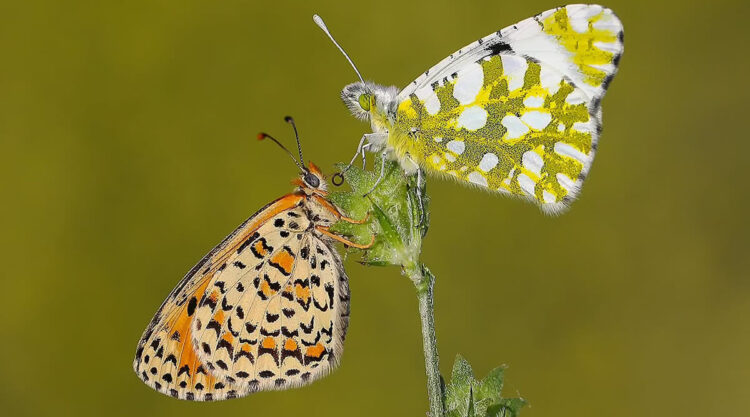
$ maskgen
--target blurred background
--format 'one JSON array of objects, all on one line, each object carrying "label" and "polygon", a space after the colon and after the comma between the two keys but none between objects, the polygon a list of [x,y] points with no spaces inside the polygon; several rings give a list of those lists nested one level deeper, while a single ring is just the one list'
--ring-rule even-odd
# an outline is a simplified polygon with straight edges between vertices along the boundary
[{"label": "blurred background", "polygon": [[[330,173],[333,163],[349,159],[367,125],[351,117],[338,98],[340,89],[356,78],[344,59],[313,23],[310,15],[320,13],[368,79],[401,87],[448,54],[477,38],[558,5],[559,1],[461,1],[297,2],[132,0],[3,2],[0,6],[0,153],[2,278],[0,404],[4,415],[178,415],[419,416],[428,410],[417,304],[412,284],[394,268],[367,268],[348,262],[352,293],[352,319],[342,365],[336,373],[306,388],[217,403],[184,403],[156,393],[141,383],[130,368],[137,340],[158,306],[186,271],[240,222],[268,202],[289,191],[296,170],[285,155],[270,144],[254,141],[257,131],[267,131],[291,143],[292,133],[282,118],[289,113],[297,118],[307,156]],[[627,43],[621,69],[604,101],[604,131],[597,157],[581,198],[563,217],[547,218],[533,206],[435,179],[429,181],[433,223],[422,256],[436,275],[436,318],[442,373],[447,376],[456,353],[464,354],[480,378],[499,363],[507,364],[505,396],[523,395],[530,403],[521,416],[750,416],[750,269],[748,236],[750,139],[747,132],[748,3],[740,1],[612,1],[606,2],[624,21]]]}]

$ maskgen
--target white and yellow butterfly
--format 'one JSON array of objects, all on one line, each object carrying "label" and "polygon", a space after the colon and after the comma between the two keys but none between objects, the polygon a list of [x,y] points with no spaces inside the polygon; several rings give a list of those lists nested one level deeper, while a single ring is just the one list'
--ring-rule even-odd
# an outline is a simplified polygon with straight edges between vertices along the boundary
[{"label": "white and yellow butterfly", "polygon": [[320,17],[315,15],[314,20],[326,33],[354,67],[361,81],[345,86],[341,97],[355,117],[370,121],[373,133],[364,134],[355,156],[366,149],[398,160],[407,172],[421,174],[421,168],[433,173],[445,174],[494,191],[522,197],[535,202],[548,214],[564,210],[577,195],[593,161],[601,128],[601,100],[616,72],[623,49],[623,29],[620,21],[611,10],[598,5],[569,5],[547,11],[477,40],[447,57],[400,91],[394,87],[387,87],[364,81],[353,62],[333,38]]}]

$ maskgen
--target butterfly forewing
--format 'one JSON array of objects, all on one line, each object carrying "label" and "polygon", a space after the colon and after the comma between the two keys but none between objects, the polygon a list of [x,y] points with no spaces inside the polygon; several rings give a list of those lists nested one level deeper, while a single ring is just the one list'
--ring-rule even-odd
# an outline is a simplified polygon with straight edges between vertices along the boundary
[{"label": "butterfly forewing", "polygon": [[585,91],[591,99],[603,95],[609,81],[616,72],[619,61],[623,51],[623,30],[621,22],[611,10],[598,5],[569,5],[546,11],[484,37],[458,50],[435,65],[402,90],[398,97],[401,102],[417,90],[440,82],[465,66],[489,56],[500,54],[512,54],[526,57],[541,62],[546,66],[555,68]]},{"label": "butterfly forewing", "polygon": [[538,203],[547,212],[561,211],[576,196],[593,160],[601,127],[601,97],[616,70],[622,48],[622,28],[619,21],[611,11],[600,6],[571,5],[548,11],[479,40],[452,55],[428,71],[400,94],[394,130],[410,134],[399,153],[407,153],[426,167],[496,191],[524,197]]}]

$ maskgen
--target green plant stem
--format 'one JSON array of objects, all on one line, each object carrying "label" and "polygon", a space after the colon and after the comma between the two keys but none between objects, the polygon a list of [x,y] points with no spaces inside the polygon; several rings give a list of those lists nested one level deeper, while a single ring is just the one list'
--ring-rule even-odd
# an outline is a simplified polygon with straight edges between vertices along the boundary
[{"label": "green plant stem", "polygon": [[429,417],[443,417],[444,413],[441,378],[439,370],[439,359],[435,332],[433,294],[433,286],[436,277],[422,264],[406,269],[406,273],[416,286],[419,305],[419,309],[422,326],[423,345],[427,380],[428,395],[430,406]]}]

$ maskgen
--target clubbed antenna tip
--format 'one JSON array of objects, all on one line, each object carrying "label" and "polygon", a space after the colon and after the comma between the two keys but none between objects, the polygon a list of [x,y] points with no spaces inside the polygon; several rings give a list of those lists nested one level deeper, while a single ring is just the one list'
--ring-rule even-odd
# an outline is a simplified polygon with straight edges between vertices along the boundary
[{"label": "clubbed antenna tip", "polygon": [[313,20],[324,32],[331,40],[337,48],[338,48],[348,61],[352,67],[362,83],[364,84],[365,82],[358,69],[350,57],[338,43],[334,38],[325,24],[322,18],[319,15],[315,14],[313,16]]}]

